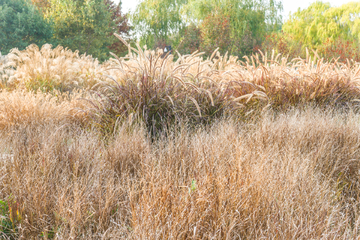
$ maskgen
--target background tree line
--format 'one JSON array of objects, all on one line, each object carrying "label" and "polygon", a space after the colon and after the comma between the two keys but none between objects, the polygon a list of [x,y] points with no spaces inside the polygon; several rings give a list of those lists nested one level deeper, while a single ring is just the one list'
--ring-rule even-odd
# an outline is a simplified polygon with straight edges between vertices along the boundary
[{"label": "background tree line", "polygon": [[292,13],[284,23],[282,19],[282,1],[270,0],[142,0],[132,17],[135,29],[139,33],[142,44],[147,44],[151,48],[171,44],[182,54],[190,53],[196,50],[204,51],[208,55],[218,47],[222,54],[227,53],[241,57],[251,54],[260,50],[270,52],[274,49],[276,53],[281,53],[290,58],[299,57],[306,57],[306,49],[317,51],[318,55],[327,59],[340,58],[339,61],[344,61],[348,58],[360,61],[360,49],[359,45],[360,33],[360,2],[353,2],[337,7],[331,7],[329,3],[318,1],[314,2],[306,9]]},{"label": "background tree line", "polygon": [[360,61],[360,49],[359,45],[360,35],[360,2],[351,2],[338,7],[331,7],[329,3],[315,2],[308,7],[308,8],[290,15],[288,20],[282,26],[281,30],[267,35],[262,45],[263,51],[270,51],[275,48],[276,53],[282,53],[288,55],[290,59],[299,56],[306,57],[306,48],[310,50],[316,50],[318,55],[329,60],[333,58],[343,62],[347,59],[352,59],[356,61]]},{"label": "background tree line", "polygon": [[126,50],[125,46],[121,45],[112,35],[114,32],[119,33],[125,38],[129,38],[129,34],[130,28],[127,16],[121,12],[121,2],[117,5],[110,0],[4,0],[0,0],[0,50],[2,54],[7,54],[13,48],[25,49],[30,44],[34,43],[40,46],[45,43],[50,43],[54,45],[61,45],[75,51],[88,54],[103,60],[107,59],[110,51],[120,54]]},{"label": "background tree line", "polygon": [[110,0],[0,0],[0,50],[2,54],[8,53],[10,49],[15,47],[22,49],[32,43],[40,45],[47,43],[64,46],[82,53],[90,54],[102,60],[108,59],[110,51],[120,54],[125,54],[127,48],[111,35],[116,32],[129,41],[140,41],[141,46],[146,45],[148,49],[163,48],[168,45],[183,54],[188,54],[197,50],[204,51],[208,57],[217,47],[222,54],[227,53],[241,57],[259,51],[272,51],[293,57],[306,57],[306,48],[316,50],[319,55],[326,58],[340,57],[340,62],[350,57],[360,62],[360,50],[359,46],[360,32],[360,2],[354,2],[346,4],[339,7],[332,7],[327,3],[317,1],[304,10],[299,10],[291,15],[283,23],[281,1],[273,0],[141,0],[133,14],[126,14],[121,11],[121,4],[116,4]]}]

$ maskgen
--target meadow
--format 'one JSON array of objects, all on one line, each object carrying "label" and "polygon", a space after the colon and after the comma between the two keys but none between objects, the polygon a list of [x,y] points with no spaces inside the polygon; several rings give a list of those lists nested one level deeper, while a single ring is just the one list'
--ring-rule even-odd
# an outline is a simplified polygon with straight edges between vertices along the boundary
[{"label": "meadow", "polygon": [[360,157],[360,63],[350,60],[340,63],[338,59],[326,61],[318,57],[316,52],[309,51],[306,58],[289,59],[279,54],[261,52],[241,59],[214,51],[209,58],[203,59],[202,53],[166,55],[161,51],[129,46],[120,36],[117,37],[130,49],[126,57],[116,57],[102,63],[93,58],[58,46],[45,45],[40,49],[33,44],[23,51],[13,49],[0,63],[0,238],[5,239],[280,239],[357,239],[360,235],[359,197]]}]

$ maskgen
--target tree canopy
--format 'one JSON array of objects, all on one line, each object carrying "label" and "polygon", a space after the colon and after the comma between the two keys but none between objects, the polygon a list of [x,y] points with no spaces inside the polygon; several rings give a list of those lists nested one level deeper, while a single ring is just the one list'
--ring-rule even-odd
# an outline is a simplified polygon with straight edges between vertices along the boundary
[{"label": "tree canopy", "polygon": [[[221,42],[225,44],[224,48],[220,47],[223,53],[226,51],[233,55],[244,55],[253,52],[253,48],[260,45],[266,33],[278,28],[280,28],[281,20],[281,16],[279,12],[282,8],[281,2],[259,0],[255,1],[245,0],[224,0],[220,1],[214,0],[189,0],[186,10],[188,15],[188,20],[192,17],[201,23],[203,43],[204,49],[212,48],[213,51],[216,47],[216,42]],[[220,26],[224,30],[217,30]]]},{"label": "tree canopy", "polygon": [[182,9],[187,0],[144,0],[140,2],[132,16],[132,19],[135,26],[135,30],[141,35],[141,43],[146,44],[151,47],[156,46],[163,44],[170,39],[170,37],[178,34],[184,29],[185,25],[183,20]]},{"label": "tree canopy", "polygon": [[53,39],[55,43],[69,48],[73,50],[79,50],[80,53],[90,54],[102,60],[106,58],[108,50],[107,47],[111,45],[116,38],[108,37],[113,31],[115,24],[112,20],[112,13],[108,10],[107,6],[103,0],[50,0],[51,7],[46,11],[45,17],[53,22],[54,32]]},{"label": "tree canopy", "polygon": [[30,1],[22,0],[0,0],[0,52],[3,54],[7,54],[9,50],[15,47],[22,49],[33,43],[40,45],[49,42],[53,34],[51,25],[51,21],[45,20],[39,11]]},{"label": "tree canopy", "polygon": [[[131,25],[129,23],[127,15],[122,12],[122,8],[121,7],[122,3],[121,0],[119,4],[115,4],[112,0],[105,0],[105,4],[107,5],[108,10],[111,14],[111,21],[113,22],[112,29],[112,30],[109,36],[111,38],[113,38],[113,33],[115,33],[119,34],[125,39],[128,41],[131,41],[131,37],[130,32],[132,29]],[[109,47],[108,45],[109,50],[115,53],[115,54],[122,55],[127,52],[128,48],[121,42],[117,40],[115,40]]]},{"label": "tree canopy", "polygon": [[[172,49],[187,54],[196,50],[204,51],[208,56],[218,47],[221,54],[227,52],[231,55],[242,57],[253,53],[260,49],[267,51],[274,49],[278,53],[289,54],[289,56],[304,56],[306,48],[317,50],[321,56],[335,57],[341,54],[341,59],[352,58],[360,54],[360,2],[353,2],[337,7],[331,7],[329,3],[317,1],[310,5],[307,9],[299,10],[290,16],[284,24],[281,15],[282,7],[281,0],[140,0],[136,9],[131,15],[122,13],[121,2],[115,5],[114,0],[0,0],[0,50],[4,55],[13,47],[23,49],[30,44],[34,43],[40,46],[45,43],[59,45],[91,55],[105,61],[109,56],[110,51],[123,56],[128,49],[112,35],[115,31],[128,41],[133,41],[137,36],[141,46],[147,45],[148,49],[163,48],[168,45],[172,45]],[[130,26],[129,17],[131,18],[134,27]],[[343,52],[353,52],[350,55]]]},{"label": "tree canopy", "polygon": [[282,8],[281,2],[273,0],[268,1],[264,0],[142,0],[138,6],[132,17],[138,33],[141,37],[141,43],[146,44],[151,48],[161,45],[169,44],[189,46],[194,44],[188,43],[189,40],[184,37],[187,28],[194,29],[194,26],[198,27],[201,33],[200,48],[206,51],[212,51],[220,45],[220,50],[224,51],[226,50],[235,55],[239,55],[246,54],[252,51],[254,45],[261,44],[262,39],[267,31],[271,31],[280,28],[281,20],[281,16],[279,13]]},{"label": "tree canopy", "polygon": [[283,32],[293,35],[296,41],[302,41],[306,47],[315,49],[328,40],[334,40],[339,38],[347,40],[360,39],[360,2],[353,2],[337,7],[331,7],[329,3],[315,2],[306,9],[302,10],[299,10],[292,15],[288,21],[283,24]]},{"label": "tree canopy", "polygon": [[29,45],[34,43],[40,46],[46,43],[50,43],[54,45],[61,45],[75,51],[78,50],[81,54],[85,53],[90,54],[101,60],[105,60],[109,55],[109,51],[113,51],[117,54],[122,54],[125,49],[113,35],[114,32],[122,35],[126,38],[129,38],[130,27],[127,16],[121,12],[121,1],[117,5],[111,0],[0,0],[0,50],[3,54],[7,54],[11,48],[15,48],[24,49]]}]

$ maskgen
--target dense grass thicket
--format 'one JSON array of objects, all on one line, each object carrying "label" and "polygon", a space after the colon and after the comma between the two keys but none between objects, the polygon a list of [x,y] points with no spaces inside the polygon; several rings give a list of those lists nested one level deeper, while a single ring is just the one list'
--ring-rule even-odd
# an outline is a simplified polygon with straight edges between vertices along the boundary
[{"label": "dense grass thicket", "polygon": [[202,59],[202,53],[187,55],[166,55],[160,50],[152,51],[129,45],[119,37],[129,49],[128,56],[121,58],[115,57],[101,64],[96,59],[59,47],[54,49],[48,44],[39,49],[34,44],[23,51],[13,50],[0,63],[1,88],[0,99],[0,238],[9,239],[203,239],[290,239],[357,239],[360,235],[359,197],[360,151],[360,116],[358,112],[360,63],[351,61],[340,63],[335,60],[328,62],[318,58],[315,51],[303,59],[289,59],[269,53],[260,53],[240,60],[231,56],[222,56],[215,51],[210,58]]}]

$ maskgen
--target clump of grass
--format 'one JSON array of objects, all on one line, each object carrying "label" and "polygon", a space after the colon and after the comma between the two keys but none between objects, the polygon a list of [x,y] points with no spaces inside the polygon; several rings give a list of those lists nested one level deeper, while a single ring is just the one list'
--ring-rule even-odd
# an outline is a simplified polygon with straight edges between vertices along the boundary
[{"label": "clump of grass", "polygon": [[175,62],[172,55],[164,57],[161,51],[151,51],[138,47],[134,49],[119,36],[117,36],[129,49],[128,56],[121,58],[116,57],[106,63],[107,68],[103,71],[111,81],[96,85],[94,97],[91,101],[94,107],[91,111],[98,125],[107,132],[112,132],[117,122],[122,122],[130,118],[143,120],[151,133],[156,133],[165,126],[170,126],[177,122],[184,120],[196,123],[211,123],[217,118],[231,115],[242,120],[248,115],[258,115],[266,107],[285,111],[288,107],[314,105],[321,107],[342,107],[360,98],[359,81],[360,67],[358,63],[348,61],[347,65],[334,60],[328,63],[316,56],[312,58],[308,53],[307,59],[294,59],[290,61],[280,55],[275,56],[274,53],[270,56],[261,52],[250,57],[244,57],[245,61],[240,61],[235,57],[226,55],[222,56],[216,51],[206,60],[202,59],[202,53],[194,53],[190,55],[179,55]]},{"label": "clump of grass", "polygon": [[97,83],[101,77],[101,66],[98,61],[90,56],[84,55],[79,55],[78,51],[73,52],[70,50],[59,46],[53,49],[50,44],[44,44],[40,50],[36,45],[31,45],[24,50],[12,49],[8,57],[9,61],[8,65],[12,66],[15,70],[14,74],[10,77],[6,83],[6,87],[9,89],[20,88],[36,91],[39,89],[44,92],[48,92],[53,90],[66,91],[70,91],[74,89],[86,89]]},{"label": "clump of grass", "polygon": [[14,72],[14,69],[8,63],[8,59],[7,55],[1,55],[1,52],[0,54],[0,89],[2,89],[6,87],[6,84],[10,77],[13,76]]},{"label": "clump of grass", "polygon": [[290,61],[280,55],[275,56],[274,53],[269,57],[261,52],[247,59],[242,64],[243,66],[236,70],[241,77],[257,85],[262,86],[273,108],[286,108],[290,106],[295,106],[313,104],[320,106],[341,106],[355,99],[359,99],[360,93],[359,86],[360,66],[358,62],[349,61],[345,64],[334,60],[327,62],[317,56],[315,51],[315,57],[311,58],[309,54],[306,59],[293,59]]},{"label": "clump of grass", "polygon": [[34,93],[20,90],[10,92],[4,91],[0,92],[0,130],[21,128],[30,125],[39,124],[39,125],[51,122],[62,124],[77,122],[83,122],[86,118],[86,114],[78,110],[85,107],[83,102],[79,101],[78,98],[82,96],[82,92],[75,92],[69,95],[58,92],[52,94],[48,94],[40,92]]},{"label": "clump of grass", "polygon": [[262,118],[249,123],[239,123],[230,119],[225,119],[205,127],[189,128],[184,125],[175,131],[170,131],[166,138],[159,138],[151,141],[147,136],[145,127],[133,126],[131,130],[125,125],[119,127],[113,138],[105,140],[94,131],[83,130],[76,125],[61,126],[51,123],[42,126],[28,125],[20,131],[10,131],[0,141],[0,150],[11,149],[12,158],[5,158],[0,161],[0,199],[7,199],[10,195],[18,202],[22,218],[18,230],[18,238],[38,238],[42,236],[52,236],[63,239],[72,238],[82,239],[97,238],[155,239],[174,238],[180,239],[197,238],[203,239],[246,238],[292,238],[307,239],[334,238],[355,239],[359,237],[360,221],[358,214],[360,141],[359,140],[359,114],[346,114],[335,111],[324,112],[317,109],[308,109],[303,111],[295,110],[276,116],[272,110],[263,114]]},{"label": "clump of grass", "polygon": [[114,55],[115,59],[107,63],[108,67],[106,71],[110,74],[106,76],[114,82],[96,85],[92,101],[94,107],[91,111],[100,127],[108,131],[113,131],[116,122],[122,122],[130,118],[137,119],[145,123],[150,132],[155,135],[166,126],[170,126],[183,120],[195,123],[209,123],[220,117],[232,114],[243,114],[247,112],[250,106],[266,106],[268,99],[261,86],[242,80],[228,81],[227,75],[215,69],[218,63],[210,60],[202,61],[200,57],[202,53],[195,53],[185,56],[180,55],[177,61],[173,62],[173,56],[165,56],[160,52],[142,50],[139,45],[135,50],[118,36],[131,50],[125,58],[119,58]]},{"label": "clump of grass", "polygon": [[128,56],[121,58],[115,57],[104,63],[100,64],[90,56],[82,55],[60,47],[52,49],[50,45],[45,45],[40,49],[33,44],[23,51],[14,50],[6,57],[10,60],[5,68],[14,72],[8,80],[4,81],[3,87],[10,89],[23,89],[47,92],[57,90],[64,92],[78,88],[86,90],[92,89],[94,94],[90,101],[94,107],[89,111],[97,125],[105,132],[113,132],[117,124],[132,119],[145,123],[149,131],[154,135],[177,122],[185,121],[194,123],[208,124],[221,117],[230,116],[243,120],[252,115],[258,116],[264,108],[284,110],[293,106],[305,106],[310,104],[322,107],[342,107],[360,98],[359,85],[359,64],[355,62],[340,63],[336,61],[325,62],[314,53],[315,58],[308,55],[306,59],[289,59],[273,54],[269,56],[261,52],[242,61],[226,54],[222,56],[216,51],[207,59],[202,59],[202,53],[195,52],[189,55],[178,55],[176,62],[173,55],[164,56],[163,52],[132,47],[119,36],[117,36],[129,49]]}]

